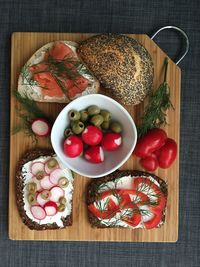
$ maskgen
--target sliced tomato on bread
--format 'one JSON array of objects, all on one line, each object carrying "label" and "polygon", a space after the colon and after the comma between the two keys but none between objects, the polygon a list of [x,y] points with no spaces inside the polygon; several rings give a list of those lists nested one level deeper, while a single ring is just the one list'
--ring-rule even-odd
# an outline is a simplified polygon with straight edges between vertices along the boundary
[{"label": "sliced tomato on bread", "polygon": [[109,199],[107,205],[107,206],[105,210],[102,210],[96,207],[94,203],[90,204],[88,207],[89,210],[93,215],[102,219],[109,219],[113,217],[117,212],[119,210],[117,205],[116,204],[112,199]]},{"label": "sliced tomato on bread", "polygon": [[120,190],[119,193],[119,194],[124,197],[122,198],[126,198],[128,199],[129,197],[130,201],[128,202],[133,202],[138,206],[146,204],[148,204],[149,200],[149,197],[145,194],[142,192],[138,191],[134,189],[122,189],[124,190]]},{"label": "sliced tomato on bread", "polygon": [[156,197],[156,204],[154,205],[154,209],[163,210],[166,204],[166,198],[163,193],[157,185],[150,180],[146,178],[140,177],[139,178],[135,178],[133,182],[133,188],[134,186],[135,190],[140,191],[147,195],[150,199],[151,200],[152,195],[155,199]]},{"label": "sliced tomato on bread", "polygon": [[158,225],[162,220],[162,210],[156,209],[152,210],[151,208],[151,210],[153,213],[153,218],[145,222],[144,223],[145,228],[147,229],[151,229],[157,227]]},{"label": "sliced tomato on bread", "polygon": [[122,215],[123,213],[125,211],[124,216],[123,214],[121,218],[122,222],[123,221],[129,225],[133,227],[137,226],[141,221],[142,217],[140,213],[139,209],[136,204],[135,205],[132,201],[132,203],[130,203],[125,206],[124,207],[121,211]]}]

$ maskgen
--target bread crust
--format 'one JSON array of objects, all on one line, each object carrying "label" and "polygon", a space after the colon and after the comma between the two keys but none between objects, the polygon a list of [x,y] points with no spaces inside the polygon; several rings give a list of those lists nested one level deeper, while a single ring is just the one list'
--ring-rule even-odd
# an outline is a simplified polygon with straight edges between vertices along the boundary
[{"label": "bread crust", "polygon": [[[147,177],[151,176],[154,179],[160,184],[160,188],[165,197],[167,198],[168,194],[168,190],[166,182],[159,177],[155,175],[150,173],[137,170],[128,170],[122,171],[118,170],[107,176],[98,179],[93,180],[89,183],[87,187],[86,200],[87,205],[92,204],[97,198],[98,194],[97,190],[98,186],[102,184],[103,183],[115,180],[117,178],[130,175],[133,176],[142,176]],[[93,227],[102,228],[123,228],[125,227],[117,226],[106,226],[105,224],[101,224],[101,223],[97,217],[95,216],[88,210],[88,218],[90,223]],[[165,219],[165,206],[161,222],[164,223]]]},{"label": "bread crust", "polygon": [[139,42],[132,38],[124,35],[116,34],[101,34],[92,37],[82,42],[77,49],[78,56],[79,55],[104,88],[108,90],[116,99],[124,104],[130,105],[131,104],[137,104],[143,101],[146,96],[151,90],[153,81],[153,62],[149,53]]},{"label": "bread crust", "polygon": [[[34,149],[36,150],[27,151],[18,163],[16,171],[15,185],[16,201],[19,213],[22,220],[24,224],[28,226],[30,230],[41,230],[54,229],[58,229],[62,228],[60,227],[55,223],[51,224],[45,224],[41,225],[36,222],[32,221],[27,215],[24,209],[23,191],[24,187],[24,179],[22,175],[22,169],[24,165],[28,162],[38,158],[38,157],[43,156],[51,156],[56,155],[54,151],[50,149]],[[65,217],[62,218],[63,224],[63,228],[67,227],[72,225],[72,212],[71,214],[64,218]]]}]

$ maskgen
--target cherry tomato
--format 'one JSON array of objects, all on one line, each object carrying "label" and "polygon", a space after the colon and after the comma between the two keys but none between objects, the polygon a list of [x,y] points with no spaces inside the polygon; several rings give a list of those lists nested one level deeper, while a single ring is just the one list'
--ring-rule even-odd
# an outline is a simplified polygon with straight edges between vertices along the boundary
[{"label": "cherry tomato", "polygon": [[68,137],[64,142],[64,153],[69,157],[73,158],[78,156],[82,153],[83,149],[83,143],[81,139],[75,135],[72,135]]},{"label": "cherry tomato", "polygon": [[101,131],[98,127],[91,125],[90,125],[86,127],[82,134],[82,139],[86,144],[94,146],[99,144],[101,142],[103,135]]},{"label": "cherry tomato", "polygon": [[145,158],[140,159],[140,163],[143,168],[148,171],[155,171],[157,168],[159,164],[158,163],[158,162],[157,158],[155,154],[150,154],[152,155],[148,156]]},{"label": "cherry tomato", "polygon": [[102,141],[102,147],[104,150],[111,151],[116,150],[121,144],[121,135],[117,133],[108,133],[104,134]]},{"label": "cherry tomato", "polygon": [[99,146],[92,146],[88,148],[85,152],[85,159],[92,163],[102,163],[104,160],[104,154],[102,148]]},{"label": "cherry tomato", "polygon": [[134,154],[138,157],[144,158],[148,156],[153,152],[159,149],[165,144],[167,137],[167,135],[164,130],[155,128],[155,129],[150,130],[148,133],[138,140],[136,147],[134,151]]},{"label": "cherry tomato", "polygon": [[159,167],[164,168],[169,168],[176,158],[177,154],[177,146],[176,142],[172,139],[168,138],[166,141],[165,145],[163,146],[156,152],[159,165]]}]

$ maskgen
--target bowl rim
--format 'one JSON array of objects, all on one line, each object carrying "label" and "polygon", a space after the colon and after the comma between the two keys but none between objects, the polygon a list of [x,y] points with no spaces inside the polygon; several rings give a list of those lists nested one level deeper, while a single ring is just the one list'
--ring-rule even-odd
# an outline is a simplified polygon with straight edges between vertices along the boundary
[{"label": "bowl rim", "polygon": [[[137,131],[135,123],[133,119],[127,110],[120,104],[115,100],[112,98],[102,94],[91,94],[87,95],[79,97],[72,101],[63,108],[57,116],[57,117],[52,127],[51,134],[51,143],[54,150],[59,159],[63,162],[63,164],[71,170],[80,175],[85,177],[94,178],[99,178],[108,175],[112,173],[123,165],[128,159],[131,155],[136,145],[137,139]],[[76,102],[78,102],[82,99],[89,98],[95,97],[93,96],[105,99],[111,102],[115,105],[124,113],[125,113],[131,122],[131,123],[135,137],[135,139],[129,152],[124,159],[120,161],[117,165],[108,171],[105,172],[97,176],[98,175],[93,175],[82,172],[73,167],[64,160],[61,155],[57,152],[56,152],[54,143],[53,138],[55,130],[55,125],[59,119],[59,118],[61,115],[63,113],[72,105]]]}]

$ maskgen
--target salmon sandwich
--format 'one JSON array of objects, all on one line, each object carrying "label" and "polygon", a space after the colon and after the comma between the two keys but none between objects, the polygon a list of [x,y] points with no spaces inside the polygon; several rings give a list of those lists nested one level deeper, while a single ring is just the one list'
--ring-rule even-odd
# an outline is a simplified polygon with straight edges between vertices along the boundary
[{"label": "salmon sandwich", "polygon": [[52,42],[45,45],[35,52],[22,69],[18,81],[18,92],[23,96],[39,102],[48,102],[67,103],[80,96],[98,92],[99,88],[99,83],[95,77],[90,72],[77,55],[76,50],[79,44],[69,41],[55,41],[57,42]]}]

